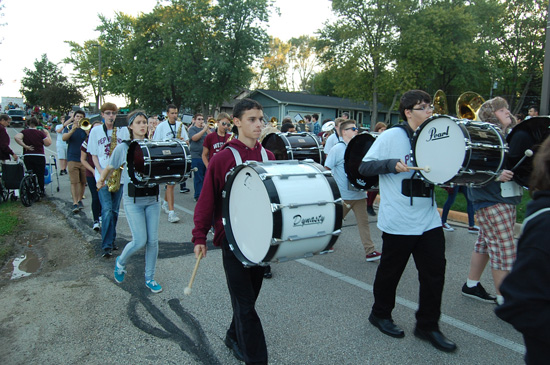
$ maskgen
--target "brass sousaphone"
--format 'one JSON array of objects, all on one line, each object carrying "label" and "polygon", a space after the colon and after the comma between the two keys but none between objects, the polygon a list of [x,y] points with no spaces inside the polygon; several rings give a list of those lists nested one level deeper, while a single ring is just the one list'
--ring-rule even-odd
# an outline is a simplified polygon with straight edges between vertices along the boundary
[{"label": "brass sousaphone", "polygon": [[435,94],[433,100],[433,105],[434,107],[433,114],[442,115],[447,115],[449,110],[446,96],[443,90],[439,89]]},{"label": "brass sousaphone", "polygon": [[468,91],[460,95],[457,101],[456,106],[456,111],[458,119],[464,119],[475,120],[480,121],[477,113],[482,105],[485,101],[482,96],[474,92]]}]

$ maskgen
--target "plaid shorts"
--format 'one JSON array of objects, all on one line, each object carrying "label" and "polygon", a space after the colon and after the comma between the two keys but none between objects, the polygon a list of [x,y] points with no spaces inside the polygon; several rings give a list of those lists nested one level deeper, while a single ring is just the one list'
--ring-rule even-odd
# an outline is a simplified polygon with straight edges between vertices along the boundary
[{"label": "plaid shorts", "polygon": [[490,258],[491,269],[510,271],[516,258],[516,244],[514,238],[514,227],[516,220],[516,205],[499,203],[476,211],[476,218],[480,228],[478,239],[474,247],[474,252],[482,254],[488,254]]}]

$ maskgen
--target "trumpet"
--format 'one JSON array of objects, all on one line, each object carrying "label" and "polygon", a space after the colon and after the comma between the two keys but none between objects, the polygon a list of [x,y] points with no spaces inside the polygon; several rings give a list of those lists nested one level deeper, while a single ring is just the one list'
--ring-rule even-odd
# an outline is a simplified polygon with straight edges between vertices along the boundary
[{"label": "trumpet", "polygon": [[209,127],[210,128],[212,129],[216,127],[216,120],[213,118],[209,118],[207,122]]},{"label": "trumpet", "polygon": [[81,122],[79,127],[85,131],[87,131],[91,129],[92,125],[89,119],[88,118],[84,118]]},{"label": "trumpet", "polygon": [[[81,120],[80,124],[80,128],[85,131],[87,131],[91,129],[92,125],[89,119],[87,118],[85,118]],[[67,129],[70,131],[74,126],[74,121],[67,126]]]},{"label": "trumpet", "polygon": [[278,124],[278,119],[276,117],[272,117],[270,120],[271,126],[275,128],[277,128]]}]

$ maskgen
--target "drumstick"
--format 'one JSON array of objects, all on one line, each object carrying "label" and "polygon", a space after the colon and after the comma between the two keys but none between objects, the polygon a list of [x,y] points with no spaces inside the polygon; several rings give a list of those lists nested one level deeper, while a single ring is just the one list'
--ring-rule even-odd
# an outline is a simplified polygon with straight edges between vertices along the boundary
[{"label": "drumstick", "polygon": [[432,169],[428,166],[422,167],[413,167],[409,166],[408,167],[410,170],[414,170],[430,172],[431,170]]},{"label": "drumstick", "polygon": [[511,170],[512,171],[514,171],[527,157],[532,157],[533,155],[533,151],[530,149],[526,149],[524,153],[524,155],[519,161]]},{"label": "drumstick", "polygon": [[186,295],[190,295],[191,293],[191,288],[193,284],[198,268],[200,261],[203,256],[202,255],[202,250],[199,254],[199,257],[198,257],[190,280],[188,285],[184,290],[184,294]]}]

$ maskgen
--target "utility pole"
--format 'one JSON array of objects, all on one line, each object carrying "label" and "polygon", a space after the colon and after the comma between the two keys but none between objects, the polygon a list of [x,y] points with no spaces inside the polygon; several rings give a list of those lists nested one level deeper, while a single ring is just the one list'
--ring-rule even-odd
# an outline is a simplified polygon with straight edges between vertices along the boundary
[{"label": "utility pole", "polygon": [[545,43],[545,51],[543,73],[542,89],[541,94],[540,115],[549,115],[550,91],[550,3],[549,3],[547,15],[547,21]]}]

